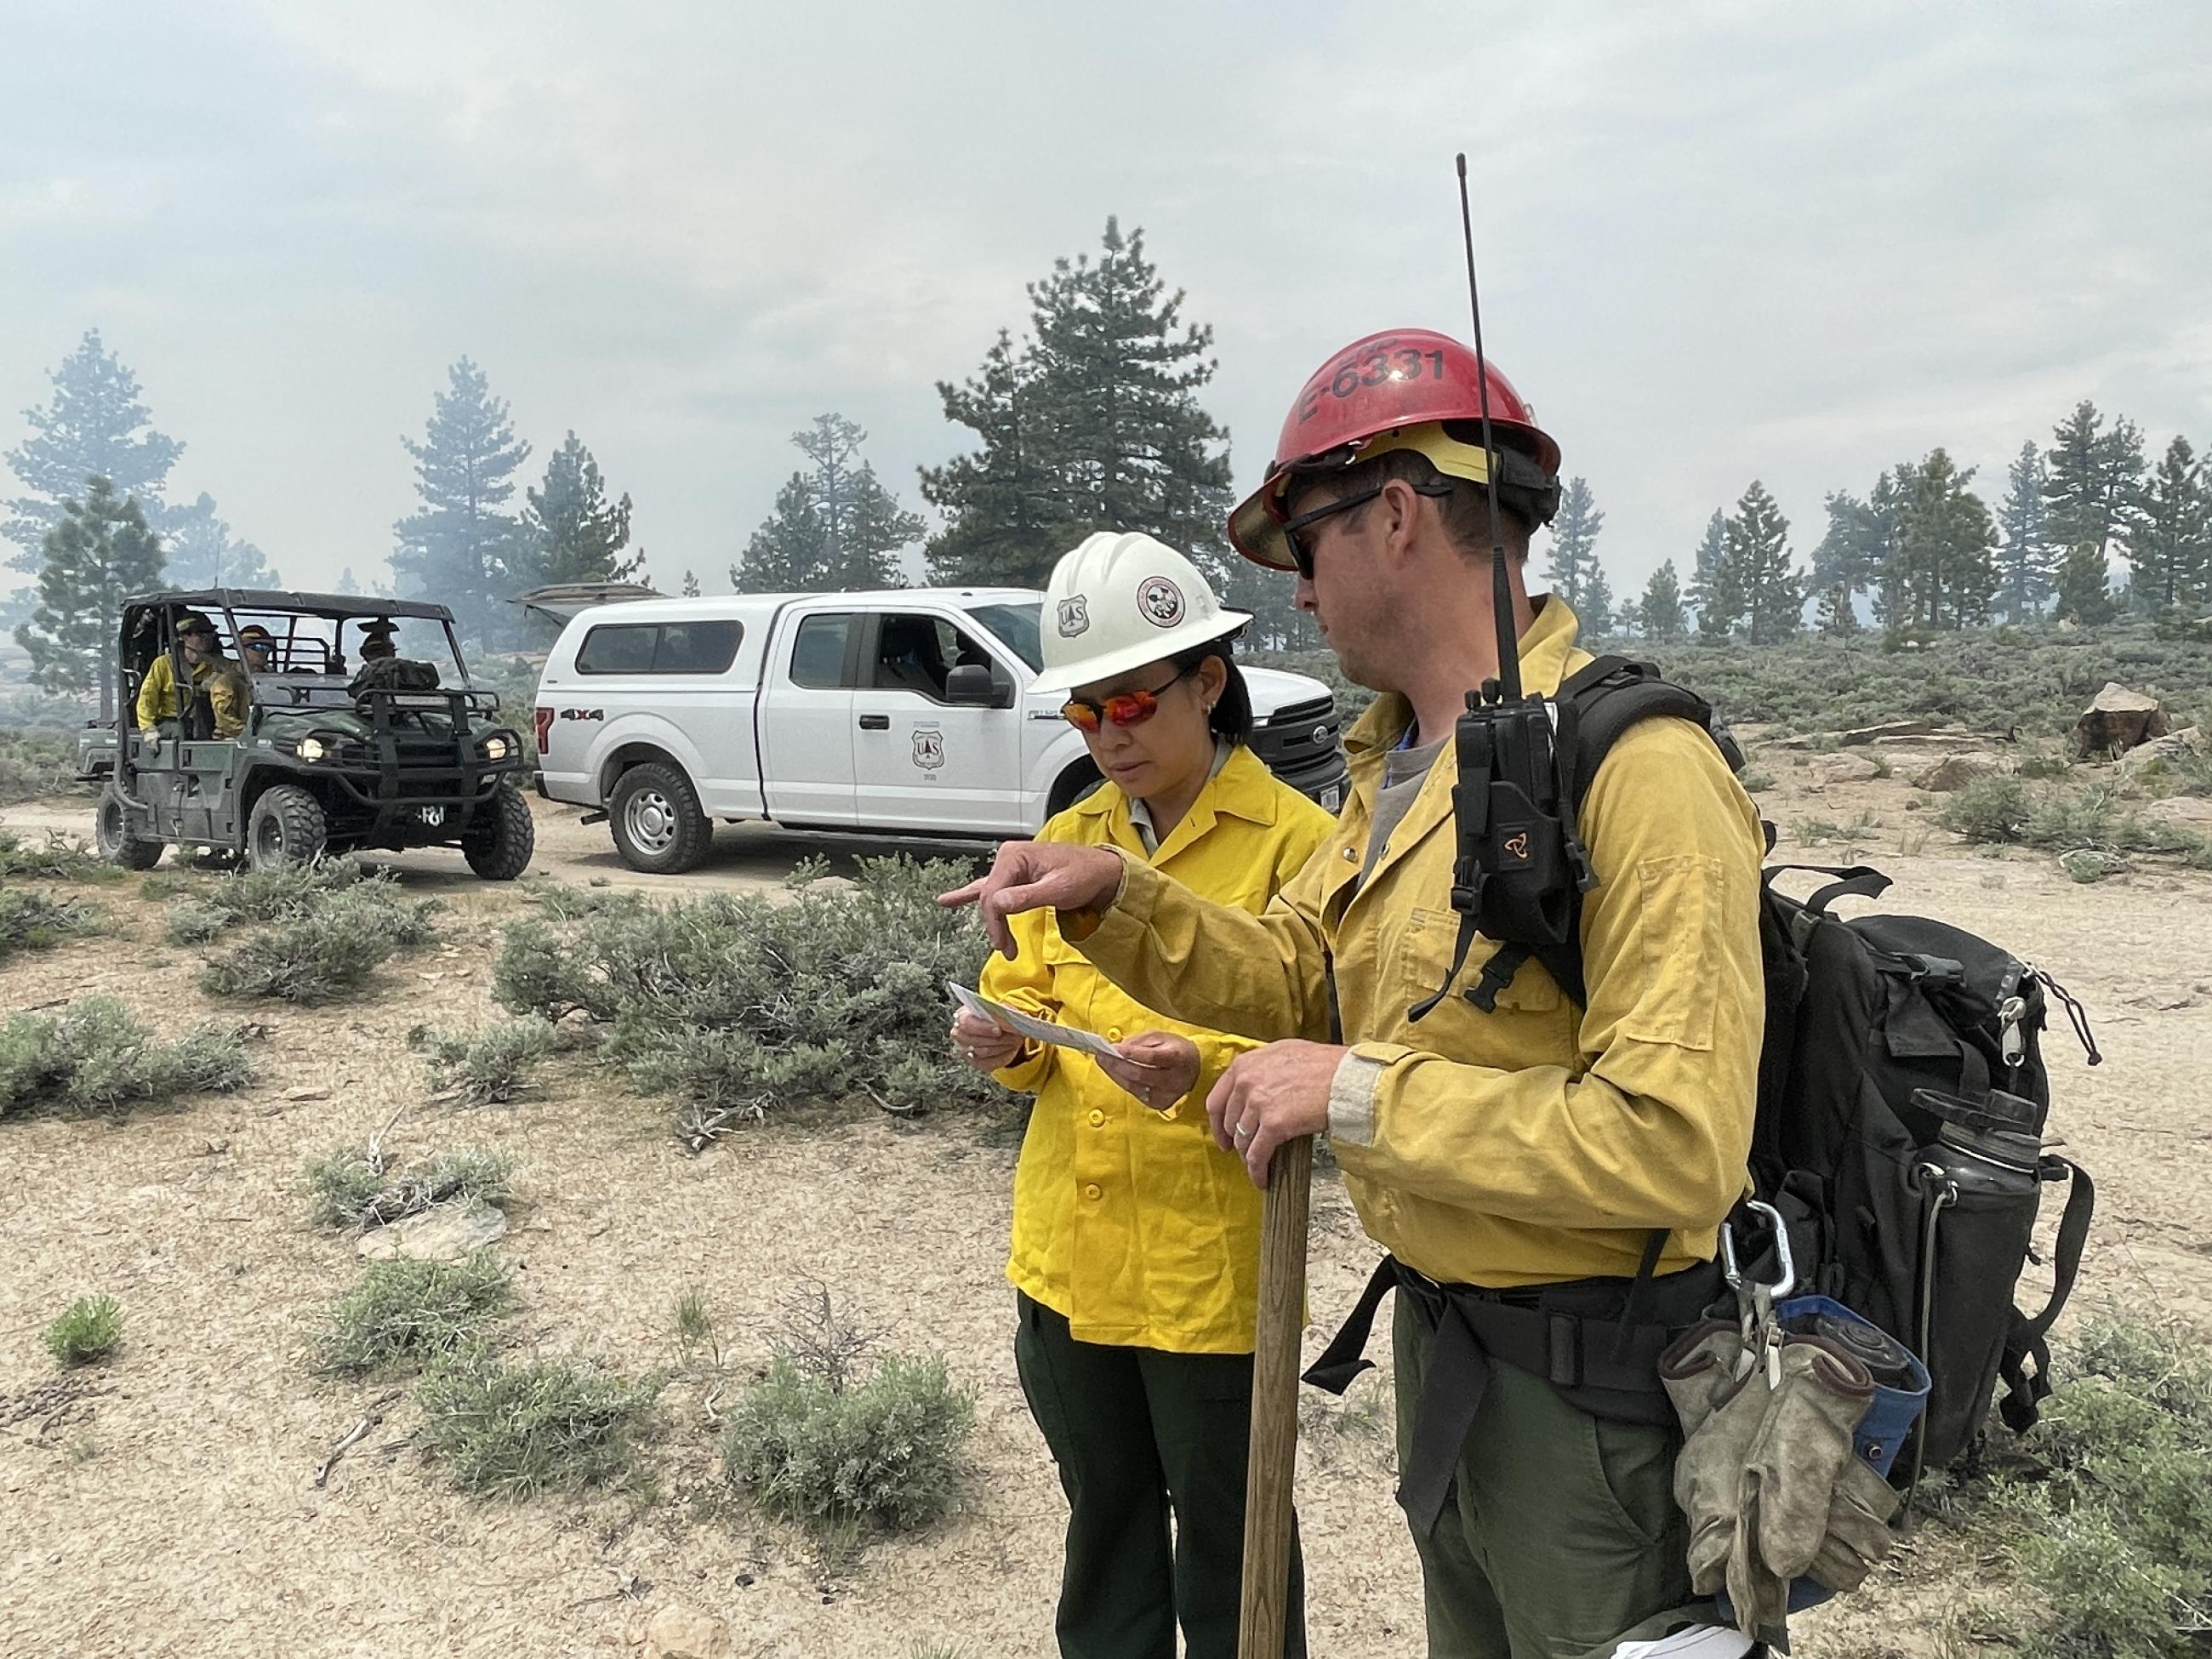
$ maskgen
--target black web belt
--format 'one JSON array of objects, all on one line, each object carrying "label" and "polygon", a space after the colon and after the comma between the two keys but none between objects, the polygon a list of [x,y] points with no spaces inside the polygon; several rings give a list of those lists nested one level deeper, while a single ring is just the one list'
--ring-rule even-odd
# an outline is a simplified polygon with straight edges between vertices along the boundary
[{"label": "black web belt", "polygon": [[[1350,1316],[1303,1376],[1306,1382],[1340,1396],[1371,1363],[1363,1356],[1382,1297],[1397,1289],[1432,1336],[1397,1495],[1418,1535],[1431,1532],[1450,1492],[1460,1456],[1488,1387],[1492,1361],[1504,1362],[1546,1380],[1571,1404],[1599,1418],[1668,1426],[1677,1420],[1656,1374],[1660,1352],[1691,1322],[1719,1285],[1718,1273],[1707,1266],[1653,1282],[1680,1322],[1659,1323],[1632,1318],[1633,1280],[1589,1280],[1508,1291],[1441,1285],[1388,1256],[1375,1271]],[[1584,1303],[1617,1294],[1621,1309],[1612,1316],[1559,1306],[1564,1299]]]}]

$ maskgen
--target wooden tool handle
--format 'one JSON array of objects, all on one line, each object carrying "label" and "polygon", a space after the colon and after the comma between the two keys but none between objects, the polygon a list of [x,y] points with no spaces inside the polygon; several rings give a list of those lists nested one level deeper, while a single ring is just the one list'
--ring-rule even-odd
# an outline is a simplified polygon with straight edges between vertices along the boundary
[{"label": "wooden tool handle", "polygon": [[1273,1155],[1263,1208],[1244,1532],[1238,1659],[1280,1659],[1284,1650],[1296,1461],[1300,1343],[1304,1309],[1312,1139],[1301,1137],[1284,1144]]}]

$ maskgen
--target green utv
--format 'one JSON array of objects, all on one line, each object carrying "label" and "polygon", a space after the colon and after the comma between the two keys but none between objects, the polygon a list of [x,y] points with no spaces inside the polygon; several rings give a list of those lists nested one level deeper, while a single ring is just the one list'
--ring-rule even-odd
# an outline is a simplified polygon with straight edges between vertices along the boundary
[{"label": "green utv", "polygon": [[118,655],[102,695],[120,694],[116,714],[88,726],[79,740],[79,775],[100,784],[95,838],[103,857],[132,870],[153,866],[166,845],[213,849],[259,870],[358,849],[458,847],[478,877],[508,881],[524,873],[534,848],[534,820],[514,784],[531,763],[520,733],[497,722],[498,697],[471,684],[447,607],[429,603],[290,592],[216,589],[148,594],[127,600],[121,618]]}]

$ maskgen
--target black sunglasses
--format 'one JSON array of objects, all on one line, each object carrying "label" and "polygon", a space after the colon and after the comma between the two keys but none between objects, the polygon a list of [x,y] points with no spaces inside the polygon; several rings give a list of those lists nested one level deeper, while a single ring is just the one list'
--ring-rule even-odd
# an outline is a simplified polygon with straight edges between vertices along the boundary
[{"label": "black sunglasses", "polygon": [[[1332,515],[1363,507],[1381,495],[1389,479],[1364,490],[1359,491],[1285,520],[1280,527],[1298,576],[1310,582],[1314,580],[1314,551],[1301,532]],[[1449,480],[1439,479],[1425,482],[1404,481],[1419,495],[1440,498],[1449,495],[1453,487]]]}]

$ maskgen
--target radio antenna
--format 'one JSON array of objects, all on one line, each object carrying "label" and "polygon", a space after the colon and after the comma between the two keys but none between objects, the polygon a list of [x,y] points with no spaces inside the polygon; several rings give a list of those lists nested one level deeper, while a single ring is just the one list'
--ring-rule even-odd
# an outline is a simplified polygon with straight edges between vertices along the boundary
[{"label": "radio antenna", "polygon": [[1504,541],[1498,493],[1501,468],[1499,453],[1493,441],[1471,223],[1466,156],[1462,151],[1455,157],[1478,380],[1481,440],[1486,465],[1485,490],[1492,541],[1492,596],[1498,658],[1497,701],[1519,702],[1522,694],[1507,552]]}]

